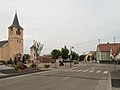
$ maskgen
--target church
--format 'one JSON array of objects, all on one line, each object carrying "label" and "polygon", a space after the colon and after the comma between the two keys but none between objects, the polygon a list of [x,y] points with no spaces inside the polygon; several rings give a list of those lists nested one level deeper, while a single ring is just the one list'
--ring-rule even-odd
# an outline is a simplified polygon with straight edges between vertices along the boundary
[{"label": "church", "polygon": [[21,60],[22,59],[23,51],[23,28],[20,26],[17,14],[16,12],[15,14],[12,25],[11,24],[8,28],[8,40],[2,41],[0,41],[0,60],[5,61],[7,61],[11,59],[12,60]]}]

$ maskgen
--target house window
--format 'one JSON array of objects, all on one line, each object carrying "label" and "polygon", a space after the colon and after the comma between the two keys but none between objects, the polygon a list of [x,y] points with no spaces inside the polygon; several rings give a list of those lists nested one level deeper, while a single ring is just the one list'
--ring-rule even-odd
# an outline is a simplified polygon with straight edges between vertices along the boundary
[{"label": "house window", "polygon": [[101,59],[104,60],[109,60],[110,58],[109,59],[110,55],[110,52],[102,52],[101,55]]}]

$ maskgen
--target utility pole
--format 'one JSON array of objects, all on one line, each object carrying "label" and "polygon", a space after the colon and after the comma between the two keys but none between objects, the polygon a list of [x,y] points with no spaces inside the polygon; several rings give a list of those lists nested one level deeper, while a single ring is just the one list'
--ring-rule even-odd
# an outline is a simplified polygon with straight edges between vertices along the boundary
[{"label": "utility pole", "polygon": [[100,44],[100,37],[98,40],[98,44]]},{"label": "utility pole", "polygon": [[[115,55],[116,57],[115,53],[113,54],[114,60],[114,71],[116,71],[115,62]],[[114,48],[115,46],[115,36],[114,38]]]},{"label": "utility pole", "polygon": [[70,69],[72,66],[72,62],[71,64],[72,60],[72,49],[75,47],[71,46],[70,47]]}]

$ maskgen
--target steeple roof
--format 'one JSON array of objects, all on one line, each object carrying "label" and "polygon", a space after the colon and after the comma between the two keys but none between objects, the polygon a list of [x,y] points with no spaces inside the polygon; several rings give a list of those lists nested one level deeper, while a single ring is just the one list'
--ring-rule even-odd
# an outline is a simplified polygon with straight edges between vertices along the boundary
[{"label": "steeple roof", "polygon": [[14,17],[13,24],[8,28],[16,27],[23,30],[23,29],[19,24],[19,22],[18,17],[16,12]]}]

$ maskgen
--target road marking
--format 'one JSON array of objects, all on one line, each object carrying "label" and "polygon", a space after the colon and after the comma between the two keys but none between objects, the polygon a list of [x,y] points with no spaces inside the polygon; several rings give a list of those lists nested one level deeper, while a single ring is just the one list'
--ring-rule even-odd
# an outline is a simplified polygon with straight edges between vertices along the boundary
[{"label": "road marking", "polygon": [[90,70],[92,71],[88,71],[91,73],[95,71],[96,70]]},{"label": "road marking", "polygon": [[87,69],[82,72],[86,72],[90,69]]},{"label": "road marking", "polygon": [[66,77],[62,79],[65,80],[71,77]]},{"label": "road marking", "polygon": [[108,72],[109,71],[104,71],[103,74],[107,74]]},{"label": "road marking", "polygon": [[79,72],[83,70],[81,70],[76,71]]},{"label": "road marking", "polygon": [[79,70],[72,70],[72,72],[77,72]]},{"label": "road marking", "polygon": [[102,71],[96,71],[96,73],[100,73]]}]

